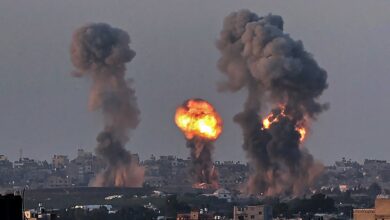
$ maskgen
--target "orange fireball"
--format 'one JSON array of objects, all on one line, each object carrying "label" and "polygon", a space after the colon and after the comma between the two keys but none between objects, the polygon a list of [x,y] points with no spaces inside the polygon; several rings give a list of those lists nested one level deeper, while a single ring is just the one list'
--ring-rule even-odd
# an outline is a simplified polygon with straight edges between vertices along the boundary
[{"label": "orange fireball", "polygon": [[[280,110],[281,112],[277,115],[273,115],[275,114],[271,112],[268,116],[264,117],[266,118],[262,121],[263,126],[262,129],[269,129],[270,125],[274,123],[279,121],[281,117],[288,117],[285,113],[285,108],[284,106],[280,106]],[[304,121],[300,121],[302,122],[297,123],[296,127],[295,125],[295,129],[300,135],[300,142],[303,142],[306,136],[307,130],[306,132],[306,127],[303,125],[305,124]]]},{"label": "orange fireball", "polygon": [[191,99],[187,101],[182,105],[178,107],[176,111],[175,118],[175,122],[178,127],[182,130],[187,139],[192,139],[195,137],[197,137],[208,140],[216,140],[219,136],[222,131],[222,120],[220,116],[216,111],[212,105],[206,101],[199,99]]}]

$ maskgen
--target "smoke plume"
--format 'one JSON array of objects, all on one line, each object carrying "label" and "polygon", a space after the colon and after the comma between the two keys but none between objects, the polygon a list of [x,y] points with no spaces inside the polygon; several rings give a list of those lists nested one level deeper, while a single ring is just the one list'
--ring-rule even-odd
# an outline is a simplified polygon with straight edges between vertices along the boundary
[{"label": "smoke plume", "polygon": [[[251,168],[251,172],[246,190],[250,193],[263,193],[267,195],[286,194],[300,194],[309,187],[320,173],[322,168],[321,164],[315,161],[307,149],[302,146],[302,140],[306,131],[311,120],[315,119],[317,115],[328,107],[318,102],[318,98],[327,87],[327,74],[304,48],[302,42],[293,40],[287,33],[283,32],[284,23],[282,17],[271,14],[261,17],[247,10],[230,13],[224,20],[223,27],[216,45],[221,54],[218,64],[220,71],[227,76],[228,80],[219,84],[219,90],[235,92],[243,88],[248,89],[248,94],[243,111],[234,117],[234,121],[242,127],[244,140],[243,147],[247,154]],[[260,115],[270,108],[272,108],[272,112],[268,119],[269,127],[263,125]]]},{"label": "smoke plume", "polygon": [[214,146],[212,142],[205,140],[201,139],[197,137],[187,141],[187,146],[190,150],[191,166],[190,174],[194,179],[193,181],[195,182],[194,187],[200,187],[217,188],[219,187],[219,183],[217,171],[215,169],[213,162],[212,153],[213,155]]},{"label": "smoke plume", "polygon": [[130,86],[132,80],[125,80],[126,63],[130,62],[135,56],[135,52],[129,48],[130,39],[128,34],[122,30],[103,23],[93,23],[81,27],[74,32],[71,47],[71,60],[77,71],[73,74],[77,77],[81,77],[86,76],[91,78],[93,83],[90,92],[89,102],[88,106],[91,111],[102,111],[104,118],[104,129],[97,137],[97,141],[96,154],[102,158],[107,164],[106,169],[98,175],[91,185],[96,186],[111,186],[134,187],[142,185],[144,171],[132,157],[131,153],[124,148],[129,139],[129,131],[136,128],[139,122],[139,118],[140,112],[138,108],[134,89]]}]

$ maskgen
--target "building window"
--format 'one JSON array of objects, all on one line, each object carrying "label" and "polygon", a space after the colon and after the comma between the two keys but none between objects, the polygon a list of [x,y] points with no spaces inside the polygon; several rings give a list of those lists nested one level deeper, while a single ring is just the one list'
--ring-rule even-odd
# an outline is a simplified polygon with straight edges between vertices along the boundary
[{"label": "building window", "polygon": [[253,219],[256,217],[253,215],[251,215],[250,218]]}]

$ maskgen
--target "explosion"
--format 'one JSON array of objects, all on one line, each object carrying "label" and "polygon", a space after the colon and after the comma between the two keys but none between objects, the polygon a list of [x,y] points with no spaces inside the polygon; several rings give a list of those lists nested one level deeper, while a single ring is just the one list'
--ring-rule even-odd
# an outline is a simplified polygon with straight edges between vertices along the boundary
[{"label": "explosion", "polygon": [[219,188],[218,175],[213,164],[212,158],[212,154],[214,147],[213,142],[218,138],[222,131],[222,119],[211,104],[206,101],[199,99],[189,99],[182,105],[177,108],[175,115],[175,123],[184,134],[187,140],[187,146],[191,151],[191,158],[192,162],[191,173],[193,175],[195,183],[193,185],[194,188]]},{"label": "explosion", "polygon": [[127,32],[103,23],[92,23],[79,28],[74,32],[71,45],[71,60],[76,70],[73,76],[80,77],[86,76],[92,79],[92,83],[89,100],[89,108],[92,112],[97,110],[101,111],[104,117],[104,127],[101,132],[97,135],[97,141],[96,154],[104,160],[107,165],[106,169],[99,173],[90,184],[97,187],[108,186],[133,187],[138,187],[142,186],[144,175],[144,170],[125,147],[126,144],[129,140],[129,132],[138,126],[139,120],[140,110],[138,109],[135,92],[131,85],[132,80],[125,78],[126,69],[125,65],[135,57],[135,51],[129,48],[130,38]]},{"label": "explosion", "polygon": [[[219,91],[225,91],[236,92],[243,89],[247,89],[247,97],[242,111],[234,116],[234,121],[241,126],[243,135],[243,148],[246,152],[250,168],[249,180],[244,190],[249,194],[280,195],[298,195],[306,192],[320,174],[322,167],[302,144],[306,137],[308,129],[308,123],[316,119],[321,112],[327,109],[327,105],[317,101],[327,87],[327,72],[319,66],[312,54],[306,51],[302,41],[292,39],[290,35],[284,32],[284,22],[281,16],[269,14],[265,16],[260,16],[248,10],[242,10],[232,13],[224,19],[223,26],[216,44],[221,56],[218,62],[218,69],[226,76],[227,80],[219,83]],[[270,106],[277,106],[262,121],[259,114],[264,111]]]},{"label": "explosion", "polygon": [[195,137],[201,138],[207,140],[216,140],[219,136],[222,130],[222,121],[218,113],[216,112],[211,104],[205,101],[197,99],[198,100],[188,100],[184,106],[180,106],[176,111],[175,118],[176,125],[182,130],[187,139],[192,139]]},{"label": "explosion", "polygon": [[[285,112],[285,107],[282,105],[280,105],[279,109],[275,109],[274,111],[279,113],[270,112],[272,113],[268,114],[262,122],[263,127],[260,129],[264,130],[269,129],[271,125],[281,120],[281,118],[289,117]],[[307,131],[307,127],[306,129],[305,125],[306,124],[304,119],[300,120],[302,121],[297,122],[295,126],[295,130],[299,133],[300,137],[300,142],[302,143],[305,139]]]}]

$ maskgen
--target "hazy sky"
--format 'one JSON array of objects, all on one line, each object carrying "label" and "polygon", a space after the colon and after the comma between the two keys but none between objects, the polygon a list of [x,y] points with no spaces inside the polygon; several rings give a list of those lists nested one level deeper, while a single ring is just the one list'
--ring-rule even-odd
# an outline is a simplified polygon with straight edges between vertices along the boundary
[{"label": "hazy sky", "polygon": [[131,46],[138,54],[128,66],[128,76],[134,78],[142,120],[127,148],[140,155],[144,160],[152,154],[159,155],[172,154],[187,158],[188,153],[183,136],[173,123],[173,115],[176,107],[188,98],[197,97],[206,99],[213,103],[224,119],[225,124],[224,131],[216,145],[215,160],[245,160],[240,129],[232,120],[233,115],[241,110],[245,95],[245,90],[240,94],[217,93],[215,83],[225,77],[217,71],[216,63],[220,55],[214,45],[222,26],[223,18],[232,11],[247,8],[261,15],[270,13],[282,15],[285,22],[285,29],[293,38],[302,40],[306,48],[328,73],[329,86],[321,100],[330,103],[331,108],[320,116],[318,121],[314,122],[306,146],[316,158],[328,164],[344,156],[358,160],[366,158],[390,159],[390,113],[390,1],[360,1],[356,0],[342,1],[335,0],[307,1],[173,0],[69,0],[65,1],[47,0],[0,0],[0,104],[0,154],[6,154],[12,161],[18,157],[19,149],[23,149],[23,155],[38,159],[50,159],[53,154],[67,154],[74,157],[78,148],[82,147],[92,151],[95,146],[95,137],[102,127],[102,119],[99,113],[91,113],[86,109],[90,82],[86,79],[72,78],[69,73],[73,70],[69,56],[69,47],[72,31],[88,22],[105,22],[128,31],[132,39]]}]

